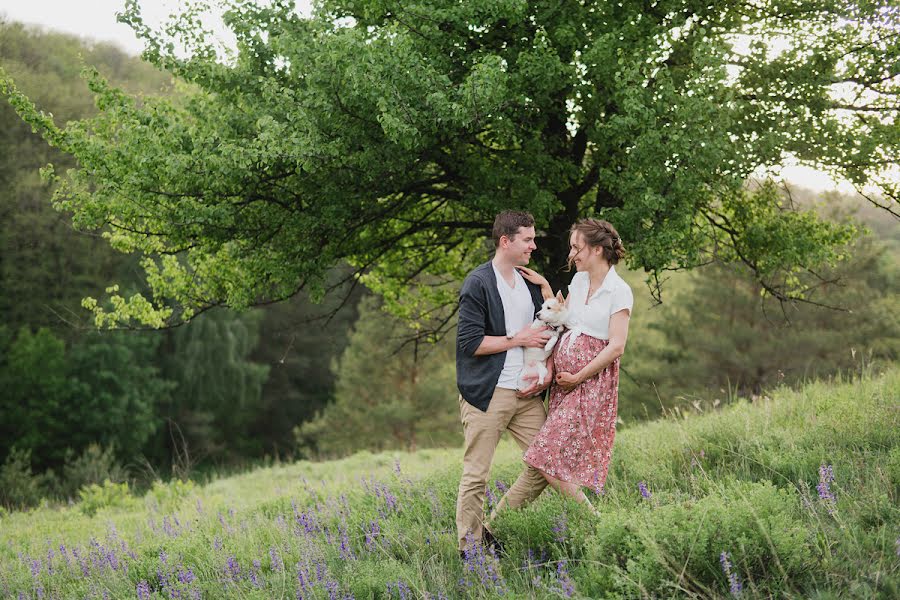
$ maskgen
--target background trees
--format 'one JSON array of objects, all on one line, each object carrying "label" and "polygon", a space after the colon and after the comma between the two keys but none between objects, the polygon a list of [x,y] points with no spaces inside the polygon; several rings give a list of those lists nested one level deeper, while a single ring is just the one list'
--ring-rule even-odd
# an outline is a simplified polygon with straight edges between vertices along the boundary
[{"label": "background trees", "polygon": [[883,177],[897,149],[897,80],[891,66],[898,56],[895,2],[696,2],[689,0],[614,3],[420,0],[409,4],[326,0],[310,20],[296,15],[289,0],[267,3],[233,1],[224,19],[238,39],[235,54],[221,62],[188,11],[176,17],[169,31],[191,53],[187,59],[141,21],[139,3],[131,0],[122,18],[147,40],[146,60],[192,84],[177,98],[137,100],[94,73],[88,81],[102,111],[88,121],[62,128],[40,112],[4,77],[3,89],[21,115],[52,143],[78,159],[80,168],[58,181],[57,204],[74,214],[79,227],[105,230],[116,249],[141,253],[150,294],[111,296],[112,303],[91,303],[99,324],[140,323],[157,327],[186,320],[209,307],[225,304],[238,308],[292,296],[302,288],[321,295],[328,269],[343,259],[402,316],[416,315],[420,324],[447,325],[446,316],[428,312],[438,303],[453,304],[454,289],[433,284],[458,280],[483,255],[481,243],[494,212],[510,205],[533,211],[544,234],[539,265],[559,288],[567,229],[577,217],[596,212],[615,222],[631,250],[630,266],[646,270],[654,286],[666,270],[693,267],[715,258],[742,262],[768,293],[784,300],[806,290],[796,273],[835,260],[852,231],[783,202],[774,187],[750,194],[743,186],[750,175],[790,157],[831,170],[857,184],[879,182],[884,204],[893,207],[896,185]]}]

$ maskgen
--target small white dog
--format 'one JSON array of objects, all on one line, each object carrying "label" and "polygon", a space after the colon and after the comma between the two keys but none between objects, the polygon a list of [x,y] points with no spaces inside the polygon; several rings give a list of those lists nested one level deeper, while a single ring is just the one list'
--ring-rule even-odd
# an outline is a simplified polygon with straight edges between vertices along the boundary
[{"label": "small white dog", "polygon": [[559,292],[556,297],[545,300],[534,321],[531,325],[531,329],[538,329],[547,326],[551,328],[552,336],[543,348],[533,348],[529,347],[524,349],[524,363],[523,368],[518,377],[517,386],[520,391],[533,385],[535,378],[543,386],[548,371],[546,367],[546,360],[551,354],[568,320],[568,311],[561,294]]}]

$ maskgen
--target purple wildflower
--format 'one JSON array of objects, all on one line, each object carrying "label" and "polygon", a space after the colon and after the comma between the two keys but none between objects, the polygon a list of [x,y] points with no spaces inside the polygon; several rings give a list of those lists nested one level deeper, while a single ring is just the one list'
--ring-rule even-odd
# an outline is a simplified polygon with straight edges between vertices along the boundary
[{"label": "purple wildflower", "polygon": [[505,494],[508,490],[508,486],[504,481],[500,480],[496,480],[495,485],[497,489],[501,494]]},{"label": "purple wildflower", "polygon": [[466,571],[478,579],[482,586],[487,589],[491,589],[500,596],[506,592],[506,581],[499,575],[497,560],[492,547],[486,552],[483,545],[475,543],[474,538],[471,532],[466,535],[466,546],[464,552],[464,560]]},{"label": "purple wildflower", "polygon": [[566,513],[561,513],[555,521],[552,530],[555,535],[554,536],[555,541],[561,543],[565,542],[568,529]]},{"label": "purple wildflower", "polygon": [[261,562],[258,560],[254,560],[252,564],[252,568],[250,569],[249,578],[251,582],[254,587],[261,587],[260,583],[258,579],[258,573],[261,567]]},{"label": "purple wildflower", "polygon": [[142,580],[136,585],[136,593],[139,600],[150,600],[151,591],[148,581]]},{"label": "purple wildflower", "polygon": [[298,590],[297,597],[302,600],[303,596],[302,593],[310,590],[313,585],[311,581],[310,574],[308,566],[298,562],[297,565],[297,570]]},{"label": "purple wildflower", "polygon": [[638,483],[638,487],[642,497],[645,499],[649,499],[653,496],[650,491],[645,482],[642,481]]},{"label": "purple wildflower", "polygon": [[189,584],[193,582],[196,578],[192,571],[190,567],[185,570],[181,565],[178,569],[177,574],[178,581],[183,584]]},{"label": "purple wildflower", "polygon": [[732,572],[732,565],[729,553],[723,551],[720,555],[720,561],[722,568],[722,570],[728,580],[730,592],[734,597],[740,597],[742,590],[742,585],[739,580],[736,573]]},{"label": "purple wildflower", "polygon": [[278,553],[274,548],[269,548],[269,554],[271,563],[271,567],[273,571],[283,571],[284,567],[284,564]]},{"label": "purple wildflower", "polygon": [[239,565],[234,556],[228,556],[224,569],[224,574],[233,582],[238,582],[241,577],[241,570]]},{"label": "purple wildflower", "polygon": [[572,597],[575,592],[575,588],[573,580],[570,578],[567,567],[567,560],[561,560],[557,565],[557,579],[559,583],[561,592],[567,597]]},{"label": "purple wildflower", "polygon": [[489,508],[493,508],[496,503],[496,499],[489,486],[485,488],[485,489],[488,506]]},{"label": "purple wildflower", "polygon": [[365,542],[366,548],[370,551],[374,551],[377,546],[377,539],[380,535],[380,528],[377,521],[372,521],[365,534]]},{"label": "purple wildflower", "polygon": [[833,469],[831,465],[822,464],[819,469],[819,482],[816,487],[820,500],[824,503],[829,514],[833,514],[835,507],[836,498],[830,488],[830,484],[834,482]]},{"label": "purple wildflower", "polygon": [[339,530],[340,534],[340,555],[342,560],[354,560],[355,556],[352,550],[346,526],[342,525]]}]

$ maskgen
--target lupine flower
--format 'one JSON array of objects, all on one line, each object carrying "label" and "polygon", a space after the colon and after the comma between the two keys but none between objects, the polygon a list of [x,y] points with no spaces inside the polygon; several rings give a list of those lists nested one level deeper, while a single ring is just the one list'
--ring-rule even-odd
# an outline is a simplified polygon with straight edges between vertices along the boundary
[{"label": "lupine flower", "polygon": [[252,564],[252,568],[250,569],[249,578],[252,584],[256,587],[261,587],[258,578],[258,573],[261,567],[261,564],[259,560],[254,560]]},{"label": "lupine flower", "polygon": [[557,565],[557,579],[559,583],[561,592],[567,597],[572,597],[575,592],[575,588],[574,583],[569,576],[567,565],[567,561],[561,560]]},{"label": "lupine flower", "polygon": [[282,560],[276,550],[273,547],[269,549],[269,554],[271,563],[271,567],[273,571],[283,571],[284,565]]},{"label": "lupine flower", "polygon": [[742,585],[739,580],[736,573],[732,572],[732,564],[730,561],[729,553],[723,551],[720,555],[720,564],[721,562],[723,572],[726,576],[729,582],[730,593],[736,597],[740,596],[742,589]]},{"label": "lupine flower", "polygon": [[366,547],[369,551],[373,551],[377,545],[377,538],[380,534],[380,529],[379,525],[377,521],[371,521],[370,525],[365,534],[365,543]]},{"label": "lupine flower", "polygon": [[829,514],[833,514],[835,507],[836,498],[830,489],[830,484],[834,482],[833,470],[831,465],[822,464],[819,469],[819,482],[816,487],[820,500],[824,503]]},{"label": "lupine flower", "polygon": [[240,580],[241,572],[240,566],[236,560],[235,556],[229,556],[226,561],[226,564],[224,568],[224,573],[232,582],[236,582]]},{"label": "lupine flower", "polygon": [[150,600],[151,591],[148,581],[142,580],[136,585],[136,590],[137,596],[139,600]]},{"label": "lupine flower", "polygon": [[177,571],[177,577],[179,582],[183,584],[189,584],[195,581],[195,576],[192,571],[192,567],[186,570],[180,565]]},{"label": "lupine flower", "polygon": [[491,589],[496,593],[501,595],[506,592],[506,583],[499,574],[497,567],[497,560],[492,547],[486,553],[482,544],[476,544],[471,533],[466,534],[466,547],[464,551],[464,562],[467,571],[477,577],[483,587],[487,589]]},{"label": "lupine flower", "polygon": [[641,496],[645,499],[649,499],[653,496],[650,491],[645,482],[641,481],[638,485]]},{"label": "lupine flower", "polygon": [[355,558],[350,543],[349,537],[346,526],[340,526],[340,555],[342,560],[354,560]]},{"label": "lupine flower", "polygon": [[496,499],[489,486],[485,488],[487,502],[489,508],[493,508],[496,503]]},{"label": "lupine flower", "polygon": [[495,486],[497,489],[501,494],[505,494],[508,490],[508,486],[504,481],[500,480],[496,480],[495,482]]},{"label": "lupine flower", "polygon": [[567,524],[567,515],[562,512],[555,521],[552,530],[555,533],[554,540],[561,543],[565,542],[568,529]]}]

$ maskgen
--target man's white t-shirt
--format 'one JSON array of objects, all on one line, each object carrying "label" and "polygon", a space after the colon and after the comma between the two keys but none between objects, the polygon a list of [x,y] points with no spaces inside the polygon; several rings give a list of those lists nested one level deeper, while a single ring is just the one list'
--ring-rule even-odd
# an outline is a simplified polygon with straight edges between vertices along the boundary
[{"label": "man's white t-shirt", "polygon": [[[497,268],[492,262],[497,281],[497,285],[504,311],[507,335],[514,335],[524,328],[530,326],[533,321],[535,309],[533,299],[524,279],[518,271],[514,269],[514,287],[510,287]],[[524,365],[524,349],[520,346],[512,348],[506,352],[505,362],[496,387],[508,389],[517,389],[517,382],[519,374]]]}]

